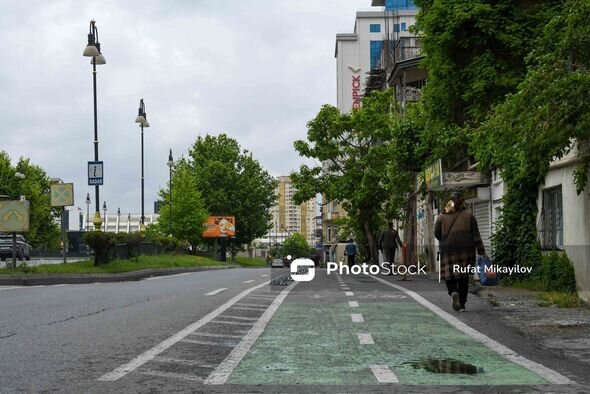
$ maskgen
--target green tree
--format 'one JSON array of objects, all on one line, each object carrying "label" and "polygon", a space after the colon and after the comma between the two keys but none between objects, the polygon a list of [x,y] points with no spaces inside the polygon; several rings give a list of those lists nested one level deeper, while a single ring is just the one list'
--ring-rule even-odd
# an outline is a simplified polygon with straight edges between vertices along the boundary
[{"label": "green tree", "polygon": [[248,245],[255,239],[264,235],[270,227],[271,216],[270,209],[276,201],[275,193],[276,181],[247,150],[242,150],[238,142],[224,134],[215,136],[198,137],[189,152],[190,156],[189,164],[198,189],[202,196],[205,203],[205,208],[213,215],[232,215],[236,217],[236,237],[230,245],[230,251],[234,251]]},{"label": "green tree", "polygon": [[574,178],[579,194],[587,185],[590,156],[588,145],[590,138],[590,79],[590,27],[587,22],[590,17],[590,2],[582,0],[567,1],[561,13],[555,16],[546,26],[543,33],[527,59],[529,66],[527,74],[515,93],[508,96],[505,101],[496,107],[489,118],[479,129],[474,142],[474,150],[485,168],[501,168],[502,176],[508,187],[504,200],[503,215],[494,238],[496,262],[503,264],[540,265],[541,259],[537,239],[536,219],[538,186],[543,182],[551,161],[564,156],[577,144],[580,163]]},{"label": "green tree", "polygon": [[[291,175],[294,184],[298,190],[294,197],[298,203],[313,197],[318,193],[324,193],[328,201],[340,200],[348,214],[347,224],[359,243],[360,248],[374,262],[378,262],[377,241],[376,235],[382,227],[384,215],[397,216],[402,205],[400,197],[393,201],[390,195],[392,190],[397,190],[400,195],[411,188],[411,177],[408,173],[413,164],[404,162],[413,160],[414,147],[409,153],[400,152],[406,145],[405,141],[410,133],[407,126],[396,112],[392,94],[390,90],[382,92],[372,92],[370,96],[364,98],[362,107],[350,113],[341,113],[336,107],[324,105],[316,117],[308,123],[307,141],[299,140],[294,143],[295,148],[302,156],[315,159],[324,164],[313,167],[301,166],[299,171]],[[391,161],[391,153],[400,153],[399,161]]]},{"label": "green tree", "polygon": [[465,168],[470,158],[469,144],[475,127],[485,120],[493,106],[503,101],[506,94],[514,92],[526,73],[525,59],[548,20],[554,15],[562,2],[557,0],[527,1],[502,0],[484,1],[459,0],[417,0],[420,10],[417,23],[419,27],[425,59],[421,65],[428,73],[428,83],[423,90],[422,98],[425,109],[425,131],[422,143],[433,159],[443,158],[443,166],[450,168],[457,165]]},{"label": "green tree", "polygon": [[[172,180],[172,235],[176,238],[190,243],[194,251],[202,238],[203,225],[208,215],[204,200],[197,186],[197,182],[190,166],[186,160],[180,160],[177,164],[174,170]],[[161,189],[159,193],[160,199],[162,203],[159,220],[157,226],[160,233],[170,235],[170,183],[166,189]]]},{"label": "green tree", "polygon": [[302,257],[306,258],[310,256],[310,251],[311,249],[303,235],[299,233],[293,233],[285,239],[284,244],[282,250],[282,255],[286,256],[290,255],[294,259]]},{"label": "green tree", "polygon": [[[30,243],[34,246],[43,246],[54,247],[59,245],[60,232],[56,220],[59,216],[59,210],[51,207],[50,202],[50,179],[42,168],[31,163],[29,159],[20,158],[16,166],[12,168],[10,158],[6,152],[0,152],[0,194],[9,196],[9,198],[18,199],[20,195],[24,195],[30,203],[30,230],[25,235]],[[17,172],[24,174],[24,179],[20,179],[15,176]]]}]

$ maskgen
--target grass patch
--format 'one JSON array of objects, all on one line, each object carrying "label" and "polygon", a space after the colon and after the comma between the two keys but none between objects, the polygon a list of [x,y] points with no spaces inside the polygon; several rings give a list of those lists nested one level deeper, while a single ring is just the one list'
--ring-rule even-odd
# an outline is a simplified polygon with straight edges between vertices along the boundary
[{"label": "grass patch", "polygon": [[115,260],[107,264],[95,267],[92,261],[83,261],[63,264],[50,264],[31,267],[23,265],[15,269],[9,268],[0,269],[0,274],[9,275],[36,274],[91,274],[131,272],[145,269],[181,267],[186,268],[209,266],[223,266],[227,264],[205,257],[188,255],[157,255],[153,256],[140,256],[136,262],[135,259],[129,260]]},{"label": "grass patch", "polygon": [[268,267],[268,265],[265,259],[261,258],[236,257],[234,261],[238,264],[243,267]]},{"label": "grass patch", "polygon": [[510,287],[529,290],[536,291],[547,291],[546,285],[542,281],[534,279],[525,279],[521,281],[514,281],[502,282],[502,286]]},{"label": "grass patch", "polygon": [[548,306],[555,305],[561,308],[568,308],[581,306],[581,301],[578,297],[576,293],[550,292],[544,292],[538,296],[539,299],[545,302],[544,306]]}]

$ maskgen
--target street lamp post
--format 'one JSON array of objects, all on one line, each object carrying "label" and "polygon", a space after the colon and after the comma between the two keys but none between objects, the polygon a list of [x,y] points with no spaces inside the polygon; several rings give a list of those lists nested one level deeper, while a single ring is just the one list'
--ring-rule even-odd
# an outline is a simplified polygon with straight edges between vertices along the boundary
[{"label": "street lamp post", "polygon": [[[17,264],[16,262],[17,258],[17,251],[16,253],[17,247],[17,236],[16,232],[13,232],[12,237],[12,268],[16,268]],[[25,179],[25,175],[19,172],[15,172],[15,177],[20,180]]]},{"label": "street lamp post", "polygon": [[107,215],[106,217],[107,212],[107,208],[106,201],[104,201],[103,204],[103,208],[104,216],[103,214],[104,220],[104,230],[106,233],[107,229]]},{"label": "street lamp post", "polygon": [[89,193],[87,193],[86,201],[85,202],[87,206],[86,224],[86,231],[89,231],[89,209],[91,202]]},{"label": "street lamp post", "polygon": [[143,99],[141,99],[137,117],[136,118],[135,123],[140,123],[141,133],[141,210],[140,229],[141,233],[145,231],[145,226],[144,221],[145,217],[144,210],[144,126],[145,128],[149,127],[149,123],[146,116],[145,107]]},{"label": "street lamp post", "polygon": [[169,228],[169,235],[172,236],[172,170],[175,164],[173,158],[171,149],[170,148],[169,156],[167,164],[169,168],[169,200],[170,217]]},{"label": "street lamp post", "polygon": [[[98,30],[95,21],[91,19],[90,24],[88,38],[88,44],[84,50],[83,56],[93,58],[91,59],[93,78],[93,91],[94,113],[94,161],[99,161],[98,144],[97,109],[97,94],[96,71],[96,65],[102,65],[107,63],[101,52],[100,45],[98,38]],[[99,185],[95,185],[95,200],[96,208],[94,220],[93,219],[94,228],[100,230],[102,222],[100,215],[99,204]]]},{"label": "street lamp post", "polygon": [[121,211],[119,207],[117,210],[117,218],[116,233],[119,233],[120,231],[120,221]]}]

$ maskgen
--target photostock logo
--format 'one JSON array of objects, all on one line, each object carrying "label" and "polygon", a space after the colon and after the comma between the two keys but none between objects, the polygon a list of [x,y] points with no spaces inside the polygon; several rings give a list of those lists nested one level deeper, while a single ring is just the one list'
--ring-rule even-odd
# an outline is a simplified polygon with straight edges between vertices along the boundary
[{"label": "photostock logo", "polygon": [[[293,261],[290,266],[290,271],[292,279],[299,282],[305,282],[313,280],[315,276],[315,266],[314,262],[310,259],[306,258],[298,258]],[[290,259],[290,256],[287,257]]]}]

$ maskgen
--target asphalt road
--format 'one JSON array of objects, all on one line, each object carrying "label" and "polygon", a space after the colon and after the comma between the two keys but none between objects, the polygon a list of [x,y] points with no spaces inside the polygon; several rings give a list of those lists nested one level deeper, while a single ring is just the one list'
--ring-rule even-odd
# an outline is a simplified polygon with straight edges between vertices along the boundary
[{"label": "asphalt road", "polygon": [[[425,279],[403,282],[382,278],[327,275],[320,270],[313,281],[273,287],[264,284],[277,272],[266,269],[235,269],[192,273],[135,282],[18,288],[0,287],[0,392],[393,392],[544,392],[582,392],[589,384],[587,373],[589,364],[549,353],[505,326],[494,316],[487,301],[471,296],[467,313],[452,313],[442,286]],[[506,346],[513,352],[508,354],[502,346]],[[459,361],[465,365],[446,365]],[[488,337],[488,347],[481,343]]]}]

